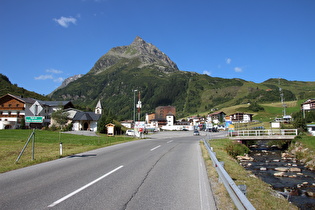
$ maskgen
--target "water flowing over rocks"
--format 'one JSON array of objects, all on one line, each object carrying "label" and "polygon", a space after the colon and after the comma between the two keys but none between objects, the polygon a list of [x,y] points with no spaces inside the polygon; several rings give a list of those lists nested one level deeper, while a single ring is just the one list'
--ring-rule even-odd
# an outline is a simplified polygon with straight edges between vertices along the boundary
[{"label": "water flowing over rocks", "polygon": [[[251,152],[247,155],[236,157],[242,166],[248,170],[252,171],[253,175],[261,179],[272,186],[272,187],[278,194],[283,196],[301,209],[315,209],[315,172],[310,170],[314,170],[315,155],[308,150],[299,145],[296,147],[292,148],[288,151],[282,151],[276,147],[270,147],[266,146],[266,142],[262,141],[257,146],[251,147]],[[301,155],[306,153],[313,156],[305,157]],[[303,157],[300,161],[297,157]]]}]

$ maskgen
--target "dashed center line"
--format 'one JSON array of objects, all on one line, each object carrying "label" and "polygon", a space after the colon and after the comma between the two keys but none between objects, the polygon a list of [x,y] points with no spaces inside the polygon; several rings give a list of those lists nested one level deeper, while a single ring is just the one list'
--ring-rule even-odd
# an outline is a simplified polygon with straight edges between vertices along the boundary
[{"label": "dashed center line", "polygon": [[160,145],[158,146],[157,146],[151,149],[150,151],[152,151],[162,146]]},{"label": "dashed center line", "polygon": [[113,170],[107,173],[93,181],[78,189],[67,195],[56,201],[48,206],[49,207],[53,207],[69,198],[80,192],[90,186],[103,179],[109,175],[122,168],[124,166],[122,165]]},{"label": "dashed center line", "polygon": [[174,141],[172,140],[171,140],[166,143],[170,143]]}]

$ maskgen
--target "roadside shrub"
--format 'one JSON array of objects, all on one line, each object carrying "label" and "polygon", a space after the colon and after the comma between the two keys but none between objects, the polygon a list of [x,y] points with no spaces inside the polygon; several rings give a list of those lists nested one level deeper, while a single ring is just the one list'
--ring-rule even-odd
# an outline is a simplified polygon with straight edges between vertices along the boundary
[{"label": "roadside shrub", "polygon": [[236,158],[236,156],[241,155],[247,154],[250,151],[248,147],[240,143],[232,142],[231,142],[227,144],[225,150],[226,148],[227,153],[234,158]]},{"label": "roadside shrub", "polygon": [[71,123],[67,124],[64,128],[63,130],[66,131],[72,131],[73,125],[72,121]]},{"label": "roadside shrub", "polygon": [[49,128],[49,130],[54,131],[56,131],[60,129],[59,127],[54,124],[50,126],[52,127]]}]

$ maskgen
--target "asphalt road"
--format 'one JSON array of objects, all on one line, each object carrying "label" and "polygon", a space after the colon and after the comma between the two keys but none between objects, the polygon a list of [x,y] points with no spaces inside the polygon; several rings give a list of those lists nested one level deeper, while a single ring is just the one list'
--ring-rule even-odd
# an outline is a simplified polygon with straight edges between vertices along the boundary
[{"label": "asphalt road", "polygon": [[216,209],[200,150],[199,141],[203,136],[192,136],[192,132],[162,132],[152,135],[148,139],[121,144],[92,151],[1,174],[0,175],[0,210],[19,209],[25,210],[30,209],[111,209],[184,209]]}]

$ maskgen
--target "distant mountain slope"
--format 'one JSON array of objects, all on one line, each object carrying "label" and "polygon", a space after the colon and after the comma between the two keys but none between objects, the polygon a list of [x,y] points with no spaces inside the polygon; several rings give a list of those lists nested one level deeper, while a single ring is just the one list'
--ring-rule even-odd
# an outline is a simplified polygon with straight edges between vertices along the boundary
[{"label": "distant mountain slope", "polygon": [[7,76],[4,75],[0,73],[0,97],[4,96],[6,94],[11,93],[9,94],[20,96],[33,98],[41,100],[49,100],[51,99],[47,97],[27,90],[23,88],[19,87],[15,84],[12,84]]},{"label": "distant mountain slope", "polygon": [[[82,106],[94,107],[99,99],[100,99],[104,108],[109,110],[124,119],[132,119],[133,114],[134,96],[133,90],[137,90],[141,92],[141,99],[143,106],[141,110],[142,114],[154,112],[156,107],[162,105],[171,105],[176,106],[177,113],[177,117],[199,112],[204,112],[212,109],[255,101],[260,102],[280,102],[279,85],[272,79],[259,84],[239,79],[227,79],[211,77],[207,75],[192,72],[180,71],[175,63],[166,55],[153,45],[146,42],[138,36],[130,45],[113,48],[99,59],[88,73],[67,85],[63,88],[57,90],[50,96],[55,100],[72,100],[74,104]],[[281,79],[281,86],[286,100],[293,100],[307,96],[311,96],[315,97],[315,87],[314,83],[292,82]],[[308,87],[307,91],[303,88],[303,84]],[[290,84],[298,86],[297,88],[291,87]]]},{"label": "distant mountain slope", "polygon": [[84,74],[77,74],[79,75],[75,75],[68,78],[64,80],[60,86],[51,93],[48,95],[50,97],[55,91],[59,89],[64,88],[69,84],[74,81],[82,77]]}]

